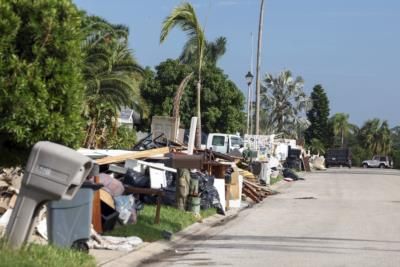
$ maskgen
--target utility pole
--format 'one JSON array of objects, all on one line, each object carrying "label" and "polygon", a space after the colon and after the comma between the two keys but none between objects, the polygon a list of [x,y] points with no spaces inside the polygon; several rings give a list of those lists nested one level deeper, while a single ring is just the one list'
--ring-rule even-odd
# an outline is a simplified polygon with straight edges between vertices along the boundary
[{"label": "utility pole", "polygon": [[264,0],[261,0],[260,13],[259,22],[258,37],[257,56],[256,77],[256,130],[255,134],[259,136],[259,126],[260,106],[260,86],[261,88],[260,75],[261,56],[262,38],[263,19],[264,7]]}]

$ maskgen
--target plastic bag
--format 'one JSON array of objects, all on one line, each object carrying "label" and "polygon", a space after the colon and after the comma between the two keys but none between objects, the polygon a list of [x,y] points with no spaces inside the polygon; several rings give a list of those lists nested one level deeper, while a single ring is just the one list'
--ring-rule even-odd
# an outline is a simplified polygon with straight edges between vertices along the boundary
[{"label": "plastic bag", "polygon": [[118,196],[113,199],[115,199],[116,209],[119,213],[119,218],[122,222],[124,224],[131,223],[135,224],[137,219],[136,214],[135,198],[131,195],[125,195],[123,196]]},{"label": "plastic bag", "polygon": [[134,170],[129,168],[124,176],[123,183],[134,187],[147,188],[151,187],[150,186],[150,180],[149,176],[146,176],[146,175],[139,172],[134,171]]}]

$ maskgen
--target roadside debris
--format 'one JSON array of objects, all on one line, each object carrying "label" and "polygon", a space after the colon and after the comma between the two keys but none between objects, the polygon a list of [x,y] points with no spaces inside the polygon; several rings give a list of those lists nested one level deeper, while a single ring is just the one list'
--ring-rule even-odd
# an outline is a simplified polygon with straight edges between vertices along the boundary
[{"label": "roadside debris", "polygon": [[[134,224],[140,221],[140,212],[146,204],[156,205],[154,224],[160,223],[161,205],[166,205],[192,212],[201,219],[199,213],[201,209],[215,208],[219,214],[225,214],[227,209],[242,207],[242,201],[259,203],[269,196],[278,193],[270,188],[271,179],[275,180],[280,176],[287,181],[296,181],[302,179],[291,169],[300,170],[323,169],[324,161],[323,157],[307,155],[302,146],[297,145],[295,140],[282,139],[275,135],[267,136],[245,136],[244,150],[241,144],[239,150],[236,146],[234,153],[228,149],[222,153],[214,150],[212,145],[207,149],[194,149],[192,153],[180,142],[167,139],[163,133],[148,135],[132,147],[133,151],[123,150],[101,150],[79,149],[78,152],[94,159],[99,172],[87,178],[92,182],[103,187],[93,193],[92,222],[92,235],[87,244],[88,248],[114,249],[128,251],[132,250],[142,242],[139,238],[131,237],[124,239],[101,236],[106,232],[125,224]],[[22,172],[21,168],[0,170],[0,230],[6,225],[20,187]],[[42,241],[47,238],[46,213],[40,221],[36,229]],[[174,233],[164,230],[161,237],[169,241]],[[231,135],[234,140],[240,142],[237,136]]]}]

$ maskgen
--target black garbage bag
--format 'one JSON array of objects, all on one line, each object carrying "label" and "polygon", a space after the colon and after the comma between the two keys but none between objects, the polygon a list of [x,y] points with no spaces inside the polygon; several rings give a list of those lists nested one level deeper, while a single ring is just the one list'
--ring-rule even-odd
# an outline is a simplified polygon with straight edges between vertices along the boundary
[{"label": "black garbage bag", "polygon": [[163,188],[164,194],[162,197],[162,204],[171,206],[175,206],[176,204],[176,188],[174,187],[166,187],[168,188]]},{"label": "black garbage bag", "polygon": [[176,185],[176,174],[168,171],[166,173],[166,181],[167,187],[175,187]]},{"label": "black garbage bag", "polygon": [[202,173],[191,173],[191,177],[198,179],[199,183],[200,204],[200,208],[203,209],[216,208],[218,214],[226,215],[221,204],[220,201],[219,195],[217,189],[213,186],[215,177],[213,176],[206,175]]},{"label": "black garbage bag", "polygon": [[294,171],[288,168],[284,168],[286,169],[283,169],[283,176],[286,178],[292,178],[294,180],[299,180],[300,178]]},{"label": "black garbage bag", "polygon": [[149,176],[146,175],[139,172],[134,171],[134,170],[129,168],[124,176],[123,183],[134,187],[145,188],[149,188],[150,186],[150,180]]}]

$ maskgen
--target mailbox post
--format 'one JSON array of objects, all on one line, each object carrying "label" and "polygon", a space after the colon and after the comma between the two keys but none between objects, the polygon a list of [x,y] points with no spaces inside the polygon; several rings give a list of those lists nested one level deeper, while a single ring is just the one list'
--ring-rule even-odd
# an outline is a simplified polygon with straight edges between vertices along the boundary
[{"label": "mailbox post", "polygon": [[94,162],[89,158],[67,147],[57,144],[45,141],[41,141],[34,146],[31,152],[27,163],[22,181],[20,192],[9,222],[7,226],[5,235],[9,245],[14,248],[20,247],[28,238],[33,227],[34,220],[40,207],[48,201],[61,199],[68,200],[72,199],[75,195],[91,170]]}]

